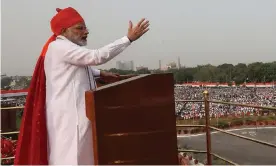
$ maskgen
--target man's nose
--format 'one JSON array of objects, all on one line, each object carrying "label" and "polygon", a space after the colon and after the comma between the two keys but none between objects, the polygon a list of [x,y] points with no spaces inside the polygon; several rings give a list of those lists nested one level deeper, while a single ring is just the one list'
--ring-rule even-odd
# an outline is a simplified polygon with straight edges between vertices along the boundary
[{"label": "man's nose", "polygon": [[84,33],[86,35],[90,34],[89,33],[89,30],[87,28]]}]

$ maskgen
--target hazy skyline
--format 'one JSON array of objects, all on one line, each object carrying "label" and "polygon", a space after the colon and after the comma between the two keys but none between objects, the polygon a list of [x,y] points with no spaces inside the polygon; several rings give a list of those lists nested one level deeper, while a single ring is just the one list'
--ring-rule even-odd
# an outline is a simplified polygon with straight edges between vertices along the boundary
[{"label": "hazy skyline", "polygon": [[10,75],[32,75],[37,60],[44,44],[51,35],[50,26],[49,22],[56,12],[56,7],[63,8],[71,6],[77,9],[84,18],[90,31],[87,47],[93,49],[98,48],[126,35],[128,26],[128,21],[131,20],[136,24],[139,19],[143,17],[149,19],[151,24],[149,32],[120,55],[104,65],[98,66],[96,68],[107,68],[116,67],[116,61],[121,60],[128,61],[133,60],[135,66],[142,65],[151,68],[158,68],[160,59],[163,65],[172,61],[177,62],[177,57],[180,57],[182,66],[194,66],[202,64],[211,64],[216,65],[224,63],[249,63],[257,61],[267,62],[276,60],[276,0],[173,0],[169,1],[151,0],[84,0],[80,1],[74,0],[49,0],[45,1],[29,0],[20,1],[18,0],[1,0],[1,72]]}]

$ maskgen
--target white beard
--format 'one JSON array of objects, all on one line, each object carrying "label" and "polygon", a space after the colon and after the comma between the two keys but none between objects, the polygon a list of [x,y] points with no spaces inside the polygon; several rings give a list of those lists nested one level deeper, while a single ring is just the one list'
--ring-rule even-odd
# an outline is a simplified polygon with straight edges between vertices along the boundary
[{"label": "white beard", "polygon": [[74,43],[78,45],[81,46],[86,46],[87,45],[87,41],[82,40]]}]

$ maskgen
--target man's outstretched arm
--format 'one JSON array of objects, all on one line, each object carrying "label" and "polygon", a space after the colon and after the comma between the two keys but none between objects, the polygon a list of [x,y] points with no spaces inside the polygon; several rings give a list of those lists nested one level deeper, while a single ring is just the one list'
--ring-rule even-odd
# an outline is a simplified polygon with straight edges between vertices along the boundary
[{"label": "man's outstretched arm", "polygon": [[119,54],[128,47],[131,43],[132,42],[137,40],[138,39],[148,31],[149,22],[144,19],[143,19],[134,27],[134,29],[131,21],[129,23],[129,27],[127,36],[117,40],[112,43],[105,46],[99,49],[92,50],[82,47],[77,46],[79,45],[72,44],[66,48],[66,52],[63,56],[64,61],[65,61],[74,65],[81,66],[95,66],[103,64],[107,62],[112,59]]}]

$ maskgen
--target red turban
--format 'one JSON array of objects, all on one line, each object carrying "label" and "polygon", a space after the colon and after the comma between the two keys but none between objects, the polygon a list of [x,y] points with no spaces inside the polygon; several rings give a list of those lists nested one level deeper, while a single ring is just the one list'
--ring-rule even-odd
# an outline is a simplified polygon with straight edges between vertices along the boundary
[{"label": "red turban", "polygon": [[52,18],[51,23],[51,28],[53,33],[57,35],[59,35],[60,34],[62,29],[64,28],[68,28],[76,24],[77,23],[84,22],[83,18],[80,15],[76,10],[70,7],[62,10],[58,8],[55,10],[58,12],[57,15]]},{"label": "red turban", "polygon": [[47,148],[48,148],[46,120],[45,106],[46,92],[46,78],[44,68],[44,60],[49,44],[56,39],[56,36],[59,35],[64,28],[68,28],[76,24],[84,21],[78,12],[70,7],[62,10],[57,8],[57,14],[52,18],[51,23],[51,28],[54,34],[49,39],[44,46],[41,53],[36,65],[32,78],[27,97],[20,127],[20,131],[18,139],[15,158],[14,165],[48,165],[48,155]]}]

